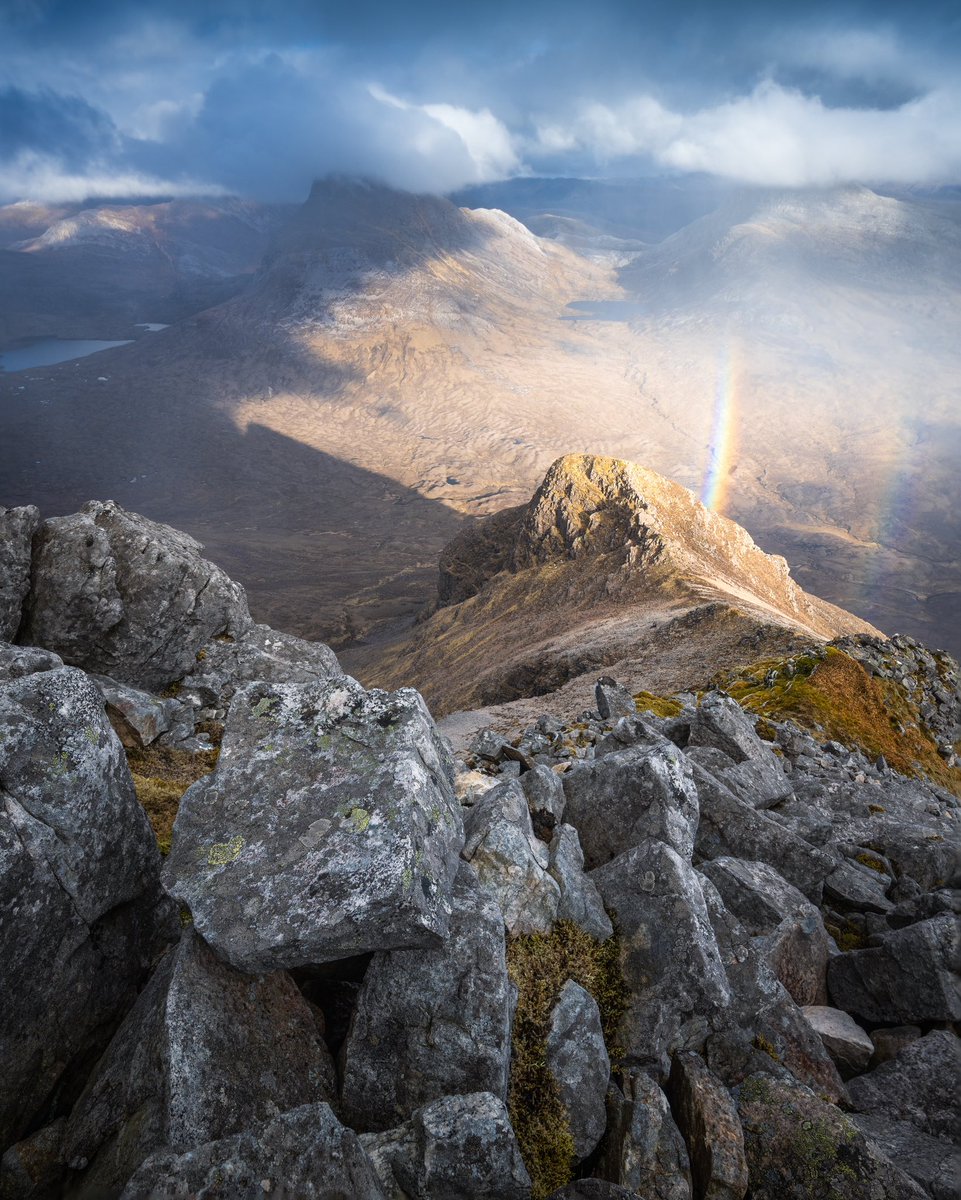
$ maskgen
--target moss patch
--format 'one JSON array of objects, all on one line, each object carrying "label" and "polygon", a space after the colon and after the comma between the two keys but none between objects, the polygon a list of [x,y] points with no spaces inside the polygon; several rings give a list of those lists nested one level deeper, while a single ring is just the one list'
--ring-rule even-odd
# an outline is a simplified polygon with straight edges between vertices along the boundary
[{"label": "moss patch", "polygon": [[170,851],[173,824],[184,792],[196,781],[212,772],[216,764],[219,750],[195,753],[170,747],[152,746],[145,749],[127,749],[127,756],[138,800],[147,813],[161,853],[165,855]]},{"label": "moss patch", "polygon": [[550,935],[527,935],[509,940],[507,954],[509,973],[519,992],[513,1035],[509,1112],[533,1186],[532,1200],[542,1200],[571,1179],[574,1165],[574,1148],[566,1111],[546,1062],[546,1045],[551,1013],[563,984],[571,978],[593,995],[599,1006],[605,1040],[613,1062],[617,1059],[616,1032],[628,1000],[620,966],[619,944],[616,936],[600,944],[571,922],[559,922]]},{"label": "moss patch", "polygon": [[860,662],[833,646],[785,660],[767,660],[714,680],[746,709],[764,718],[792,721],[822,741],[834,740],[862,751],[871,759],[882,755],[893,769],[908,777],[924,775],[955,794],[961,796],[961,769],[948,767],[939,754],[936,742],[925,727],[912,698],[900,685],[870,675]]},{"label": "moss patch", "polygon": [[656,716],[663,718],[670,718],[678,716],[683,710],[683,706],[680,701],[670,698],[658,696],[649,692],[643,691],[634,696],[635,705],[639,712],[649,712]]}]

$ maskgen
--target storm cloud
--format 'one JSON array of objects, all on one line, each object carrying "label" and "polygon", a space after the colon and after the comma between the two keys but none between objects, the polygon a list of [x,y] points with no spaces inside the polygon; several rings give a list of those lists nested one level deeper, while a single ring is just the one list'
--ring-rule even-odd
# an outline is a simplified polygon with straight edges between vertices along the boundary
[{"label": "storm cloud", "polygon": [[961,20],[952,5],[808,5],[794,9],[753,3],[541,3],[458,6],[436,3],[287,3],[272,7],[236,0],[144,5],[106,0],[15,0],[0,9],[0,199],[60,199],[230,191],[265,199],[300,200],[314,178],[332,173],[368,176],[406,189],[445,192],[467,184],[537,173],[619,175],[696,171],[754,184],[796,186],[846,182],[953,183],[961,181]]}]

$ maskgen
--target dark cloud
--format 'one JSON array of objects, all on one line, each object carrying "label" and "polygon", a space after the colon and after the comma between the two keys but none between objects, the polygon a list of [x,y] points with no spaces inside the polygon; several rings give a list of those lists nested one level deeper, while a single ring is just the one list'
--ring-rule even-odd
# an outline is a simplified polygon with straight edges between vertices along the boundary
[{"label": "dark cloud", "polygon": [[0,65],[13,85],[0,95],[0,193],[7,199],[30,188],[82,190],[84,175],[143,191],[224,188],[268,198],[298,198],[316,175],[334,172],[370,175],[401,187],[436,190],[532,171],[620,174],[696,170],[759,183],[826,183],[850,178],[956,182],[961,176],[961,19],[955,3],[878,0],[771,7],[767,0],[727,3],[646,1],[493,0],[472,6],[437,2],[290,0],[270,7],[259,0],[85,0],[16,0],[0,7]]}]

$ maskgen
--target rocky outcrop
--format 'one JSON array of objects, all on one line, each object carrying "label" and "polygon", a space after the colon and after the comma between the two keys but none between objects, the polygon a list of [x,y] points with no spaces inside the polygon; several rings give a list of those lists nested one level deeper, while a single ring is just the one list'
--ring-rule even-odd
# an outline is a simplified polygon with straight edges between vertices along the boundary
[{"label": "rocky outcrop", "polygon": [[34,506],[14,508],[0,508],[0,641],[14,641],[21,622],[23,605],[30,588],[30,571],[33,536],[40,523],[40,514]]},{"label": "rocky outcrop", "polygon": [[463,837],[460,811],[453,794],[450,761],[419,695],[409,690],[396,693],[367,692],[347,676],[312,684],[248,684],[233,697],[216,772],[190,788],[181,803],[164,878],[172,894],[190,908],[197,929],[223,957],[241,970],[255,971],[322,963],[374,950],[439,945],[447,935],[451,910],[451,890]]},{"label": "rocky outcrop", "polygon": [[[0,685],[0,941],[4,983],[0,1015],[0,1057],[5,1065],[0,1086],[0,1146],[7,1146],[48,1114],[53,1117],[81,1088],[85,1074],[134,996],[153,958],[175,933],[176,921],[159,888],[159,857],[147,818],[137,802],[122,747],[106,719],[101,692],[78,670],[60,667],[22,675]],[[23,656],[0,648],[0,661]]]}]

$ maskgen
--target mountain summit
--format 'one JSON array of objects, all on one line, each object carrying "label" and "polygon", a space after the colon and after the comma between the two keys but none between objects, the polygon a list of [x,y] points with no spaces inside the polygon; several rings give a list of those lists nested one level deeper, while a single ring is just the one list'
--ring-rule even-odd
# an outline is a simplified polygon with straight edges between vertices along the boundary
[{"label": "mountain summit", "polygon": [[456,536],[441,557],[437,609],[406,643],[390,652],[386,678],[413,680],[441,711],[548,693],[579,676],[616,665],[618,674],[636,685],[663,688],[679,678],[731,666],[801,641],[821,643],[843,634],[878,632],[864,621],[803,591],[792,579],[785,559],[764,553],[742,526],[704,507],[687,489],[637,464],[593,455],[568,455],[554,462],[529,504],[502,511]]}]

